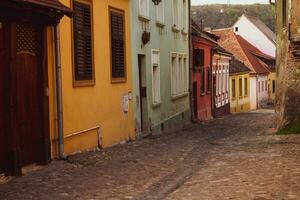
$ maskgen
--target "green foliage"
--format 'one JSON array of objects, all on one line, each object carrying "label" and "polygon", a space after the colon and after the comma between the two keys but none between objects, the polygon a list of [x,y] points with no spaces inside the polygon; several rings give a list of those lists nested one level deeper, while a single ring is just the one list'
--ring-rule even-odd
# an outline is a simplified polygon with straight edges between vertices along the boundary
[{"label": "green foliage", "polygon": [[203,27],[209,27],[213,29],[222,28],[227,28],[232,26],[238,19],[242,14],[246,14],[257,17],[263,21],[271,30],[275,31],[275,7],[267,4],[240,5],[233,5],[213,4],[215,5],[210,5],[192,6],[192,17],[197,23],[201,25],[203,21]]},{"label": "green foliage", "polygon": [[296,134],[300,134],[300,122],[295,123],[291,124],[280,130],[275,134],[280,135]]}]

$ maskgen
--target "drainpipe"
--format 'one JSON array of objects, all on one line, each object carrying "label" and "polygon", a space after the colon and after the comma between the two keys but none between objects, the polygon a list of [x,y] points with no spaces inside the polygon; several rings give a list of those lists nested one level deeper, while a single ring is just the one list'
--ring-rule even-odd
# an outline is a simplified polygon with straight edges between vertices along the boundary
[{"label": "drainpipe", "polygon": [[56,87],[57,107],[57,115],[58,135],[58,141],[59,149],[58,147],[59,153],[59,159],[65,159],[67,158],[64,153],[64,143],[63,124],[63,113],[62,94],[62,78],[61,59],[60,39],[60,32],[59,25],[54,26],[54,39],[55,57],[56,83]]},{"label": "drainpipe", "polygon": [[189,50],[189,90],[190,96],[189,101],[190,99],[191,116],[191,120],[194,124],[196,121],[196,117],[194,113],[194,109],[193,92],[193,78],[192,80],[193,72],[193,53],[192,36],[192,32],[191,15],[191,0],[189,0],[188,3],[188,12],[189,30]]}]

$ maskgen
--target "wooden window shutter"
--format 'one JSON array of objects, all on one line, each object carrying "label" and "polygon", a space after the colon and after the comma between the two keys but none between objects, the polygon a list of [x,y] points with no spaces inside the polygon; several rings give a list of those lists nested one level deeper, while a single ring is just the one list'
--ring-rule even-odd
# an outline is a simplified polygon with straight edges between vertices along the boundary
[{"label": "wooden window shutter", "polygon": [[124,12],[116,9],[111,8],[110,11],[110,21],[111,43],[111,65],[112,79],[119,79],[123,80],[126,78],[125,49],[125,33],[124,26],[125,21]]},{"label": "wooden window shutter", "polygon": [[92,24],[91,5],[82,3],[75,1],[73,1],[74,16],[73,21],[74,46],[74,60],[75,64],[74,69],[75,77],[75,81],[85,81],[94,79],[93,63],[92,30]]}]

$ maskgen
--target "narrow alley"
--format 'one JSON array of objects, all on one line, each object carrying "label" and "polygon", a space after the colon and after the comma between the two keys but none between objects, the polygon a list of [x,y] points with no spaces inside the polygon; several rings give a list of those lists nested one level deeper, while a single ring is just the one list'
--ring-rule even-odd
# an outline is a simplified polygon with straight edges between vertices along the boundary
[{"label": "narrow alley", "polygon": [[99,151],[70,156],[68,161],[53,161],[50,165],[31,172],[22,177],[14,179],[5,184],[0,185],[0,199],[144,199],[211,199],[300,199],[300,142],[300,135],[279,136],[274,134],[274,114],[272,110],[259,110],[259,111],[242,114],[234,114],[199,125],[194,125],[182,131],[155,136],[151,136],[145,139]]}]

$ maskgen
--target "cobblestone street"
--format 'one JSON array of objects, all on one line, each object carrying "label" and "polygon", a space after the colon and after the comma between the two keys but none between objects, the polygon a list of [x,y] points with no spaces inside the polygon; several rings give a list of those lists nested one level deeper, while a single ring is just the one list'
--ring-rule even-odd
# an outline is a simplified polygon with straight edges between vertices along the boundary
[{"label": "cobblestone street", "polygon": [[16,178],[0,186],[0,199],[114,199],[139,199],[143,200],[150,199],[206,199],[210,200],[231,199],[275,200],[290,199],[300,199],[300,135],[278,136],[274,134],[273,121],[274,113],[270,110],[261,110],[252,113],[231,115],[198,125],[194,125],[182,131],[150,137],[134,142],[117,146],[96,152],[92,152],[71,156],[68,161],[53,161],[50,165],[34,171],[20,178]]}]

